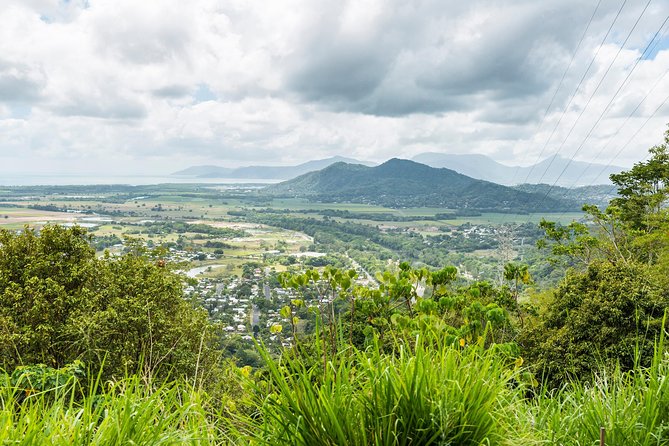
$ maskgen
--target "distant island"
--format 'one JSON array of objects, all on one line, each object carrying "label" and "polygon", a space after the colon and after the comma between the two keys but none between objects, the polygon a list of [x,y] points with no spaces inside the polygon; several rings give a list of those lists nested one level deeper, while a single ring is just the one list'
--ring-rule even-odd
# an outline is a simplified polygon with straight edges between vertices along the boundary
[{"label": "distant island", "polygon": [[201,166],[195,166],[173,173],[172,176],[199,178],[217,178],[240,179],[264,179],[287,180],[312,171],[320,170],[338,162],[370,165],[370,163],[340,156],[336,156],[331,158],[309,161],[298,165],[290,166],[250,166],[235,168],[229,168],[209,165]]}]

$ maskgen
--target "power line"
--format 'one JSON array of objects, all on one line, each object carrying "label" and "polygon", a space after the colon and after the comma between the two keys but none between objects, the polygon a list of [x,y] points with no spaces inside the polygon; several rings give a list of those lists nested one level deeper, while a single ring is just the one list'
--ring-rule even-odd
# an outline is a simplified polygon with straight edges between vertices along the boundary
[{"label": "power line", "polygon": [[[607,141],[604,145],[595,156],[594,160],[598,160],[601,155],[606,149],[609,145],[612,140],[619,134],[622,129],[629,121],[635,114],[640,107],[665,77],[669,74],[669,70],[666,70],[663,75],[658,78],[652,87],[648,90],[646,94],[643,98],[630,113],[626,118],[624,122],[619,126],[615,133],[610,136]],[[591,165],[589,163],[586,167],[576,179],[569,188],[570,189],[574,188],[586,172],[590,169]],[[599,178],[599,175],[593,178]]]},{"label": "power line", "polygon": [[[647,92],[643,99],[639,102],[635,108],[628,116],[624,122],[618,128],[615,133],[608,138],[607,141],[597,154],[594,160],[598,160],[613,138],[618,135],[620,131],[627,123],[649,96],[669,72],[669,70],[667,70],[657,79],[653,85]],[[659,38],[655,39],[654,43],[648,52],[648,54],[652,54],[655,49],[663,39],[667,31],[666,28],[662,33]],[[587,170],[589,169],[590,165],[588,165],[572,186],[573,187]],[[638,60],[642,60],[646,52],[644,51]],[[665,18],[665,23],[668,21]]]},{"label": "power line", "polygon": [[[577,154],[579,153],[594,130],[612,106],[614,101],[620,92],[628,83],[628,81],[645,54],[646,54],[657,37],[669,19],[669,15],[668,15],[647,45],[642,54],[637,60],[608,103],[594,124],[590,129],[583,140],[570,159],[566,164],[546,194],[550,193],[551,189],[554,187],[570,165]],[[573,129],[585,110],[585,107],[572,128]],[[627,39],[621,46],[616,56],[616,58],[621,51]],[[609,67],[610,68],[615,61],[615,57]],[[590,98],[591,100],[594,95],[594,91],[593,94]],[[633,30],[628,35],[628,39]],[[647,7],[651,0],[648,1]],[[606,73],[602,79],[603,80],[606,75]],[[588,100],[589,105],[590,100]]]},{"label": "power line", "polygon": [[[646,11],[652,0],[648,0],[644,8],[627,35],[624,41],[620,46],[615,56],[608,66],[604,74],[591,94],[588,99],[577,118],[574,122],[567,135],[559,147],[557,151],[559,153],[570,136],[587,109],[590,103],[602,84],[619,55]],[[582,147],[581,145],[571,157],[560,175],[561,176],[579,152]],[[554,156],[540,178],[539,183],[542,180],[550,168],[555,158]],[[591,130],[588,135],[593,131]]]},{"label": "power line", "polygon": [[610,167],[614,160],[616,160],[624,150],[641,131],[646,125],[657,113],[669,100],[669,95],[667,95],[663,101],[653,112],[644,122],[642,125],[628,140],[616,153],[606,166],[602,169],[598,175],[598,177],[603,174],[604,171],[609,167]]},{"label": "power line", "polygon": [[[596,155],[594,160],[598,160],[604,151],[630,120],[641,106],[655,89],[669,73],[667,69],[656,81],[641,100],[629,114],[625,120],[609,138]],[[642,60],[646,54],[651,54],[664,37],[666,30],[660,34],[660,32],[665,26],[669,19],[669,15],[662,24],[642,53],[637,60],[634,67]],[[590,185],[594,184],[597,178],[600,178],[621,152],[620,150],[613,159],[594,177]],[[568,189],[571,190],[577,185],[579,181],[592,165],[588,164]],[[615,188],[615,186],[604,194],[606,195],[611,194]],[[561,219],[566,213],[562,212],[558,219]],[[651,117],[660,109],[658,108]],[[629,79],[630,73],[625,80]],[[658,33],[661,36],[658,38]]]},{"label": "power line", "polygon": [[[657,107],[646,119],[642,125],[638,129],[616,153],[608,163],[600,171],[595,178],[597,178],[604,174],[604,173],[612,164],[624,150],[636,137],[645,127],[649,121],[653,118],[662,107],[669,102],[669,95],[667,95],[663,101]],[[604,195],[609,195],[615,190],[617,186],[613,185]],[[647,154],[641,162],[644,162],[651,154]],[[566,212],[562,212],[558,219],[562,218]],[[669,71],[669,70],[665,72],[665,76]],[[664,78],[664,75],[660,78]],[[545,199],[547,195],[543,197]]]},{"label": "power line", "polygon": [[[553,104],[562,86],[567,74],[573,63],[582,43],[584,40],[595,16],[601,4],[602,0],[599,0],[588,22],[572,55],[569,63],[562,75],[558,85],[554,92],[548,105],[545,110],[541,121],[535,132],[536,133],[542,128],[549,111]],[[517,166],[510,184],[513,184],[521,166]],[[533,164],[536,164],[543,154],[543,149]]]},{"label": "power line", "polygon": [[[556,130],[560,124],[580,87],[585,79],[605,42],[618,19],[623,9],[627,2],[627,0],[623,0],[622,4],[607,31],[591,60],[570,98],[559,119],[553,128],[540,153],[539,158],[543,155]],[[524,183],[527,183],[536,165],[534,163],[524,181]]]}]

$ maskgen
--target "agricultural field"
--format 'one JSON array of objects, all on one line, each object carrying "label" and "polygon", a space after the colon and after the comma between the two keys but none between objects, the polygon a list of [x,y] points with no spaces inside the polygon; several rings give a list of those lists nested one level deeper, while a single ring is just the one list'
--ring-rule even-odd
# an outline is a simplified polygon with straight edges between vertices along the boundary
[{"label": "agricultural field", "polygon": [[[206,306],[212,317],[226,322],[229,333],[247,336],[253,326],[254,308],[261,298],[277,299],[277,274],[327,266],[356,269],[364,284],[374,283],[374,275],[404,261],[434,269],[453,264],[465,279],[499,282],[503,265],[511,261],[527,262],[537,286],[551,285],[559,275],[559,270],[549,266],[533,245],[541,235],[536,223],[542,218],[568,223],[583,216],[577,213],[542,215],[488,213],[461,215],[451,209],[421,207],[396,209],[364,204],[310,202],[304,199],[263,196],[256,186],[167,184],[151,186],[74,186],[7,188],[0,192],[0,229],[19,230],[27,225],[38,229],[47,224],[78,225],[87,228],[98,255],[119,255],[141,246],[150,252],[155,251],[185,277],[189,297]],[[269,292],[265,290],[267,284],[274,284]],[[239,289],[245,290],[240,302]]]},{"label": "agricultural field", "polygon": [[[150,186],[54,186],[5,188],[0,194],[0,228],[19,230],[25,225],[38,228],[48,223],[77,224],[88,228],[100,256],[106,250],[115,255],[125,250],[125,238],[138,239],[149,248],[163,247],[183,253],[172,257],[186,270],[197,269],[203,277],[227,277],[241,274],[244,263],[255,262],[271,266],[276,270],[332,264],[339,266],[350,265],[351,258],[373,273],[384,268],[389,258],[398,261],[405,259],[437,267],[447,264],[454,264],[483,279],[491,279],[494,264],[523,256],[539,235],[534,229],[542,218],[567,223],[582,217],[581,213],[531,214],[482,213],[459,214],[451,209],[421,207],[396,209],[365,204],[311,202],[305,199],[262,196],[257,186],[167,184]],[[327,253],[327,261],[315,261]]]}]

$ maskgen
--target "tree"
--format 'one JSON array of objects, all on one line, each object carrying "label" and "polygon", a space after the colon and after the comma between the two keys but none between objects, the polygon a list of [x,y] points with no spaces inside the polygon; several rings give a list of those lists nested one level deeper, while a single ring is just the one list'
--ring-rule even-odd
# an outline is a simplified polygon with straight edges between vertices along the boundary
[{"label": "tree", "polygon": [[538,373],[543,373],[550,384],[557,385],[568,379],[588,379],[601,364],[610,367],[618,365],[626,371],[638,363],[648,364],[653,354],[653,346],[661,332],[664,315],[669,308],[669,257],[666,250],[669,245],[669,216],[666,207],[669,196],[669,131],[663,144],[650,149],[650,160],[636,164],[628,171],[610,176],[618,188],[618,196],[604,211],[590,204],[583,207],[589,218],[589,224],[573,223],[567,226],[544,221],[540,224],[547,234],[540,245],[551,243],[553,253],[565,255],[580,261],[584,268],[570,271],[538,318],[521,336],[522,342]]},{"label": "tree", "polygon": [[0,229],[0,367],[11,371],[15,366],[42,363],[57,369],[75,360],[82,360],[96,373],[104,363],[103,378],[121,377],[126,373],[140,372],[146,378],[187,375],[192,377],[214,363],[215,327],[210,324],[204,310],[195,308],[183,298],[181,278],[141,252],[134,250],[120,257],[106,256],[98,260],[89,243],[90,237],[84,228],[76,227],[46,226],[38,232],[26,227],[20,234]]},{"label": "tree", "polygon": [[517,305],[521,283],[526,285],[531,283],[531,277],[529,271],[528,266],[523,264],[509,263],[504,265],[504,278],[513,283],[512,291],[513,297]]},{"label": "tree", "polygon": [[513,299],[515,308],[519,317],[521,325],[522,327],[524,324],[524,318],[518,301],[521,283],[527,285],[533,282],[532,281],[529,271],[528,265],[512,263],[508,263],[504,265],[504,271],[503,275],[505,280],[510,281],[513,285],[511,292]]},{"label": "tree", "polygon": [[666,220],[666,204],[669,197],[669,129],[665,134],[665,139],[663,144],[653,147],[649,151],[652,156],[648,161],[635,164],[633,168],[627,171],[611,175],[611,179],[618,188],[618,198],[613,199],[611,204],[620,209],[620,218],[628,224],[633,229],[648,233],[658,228],[658,221]]},{"label": "tree", "polygon": [[666,291],[650,286],[650,274],[643,265],[612,264],[607,262],[594,262],[583,272],[572,271],[554,293],[553,300],[541,314],[537,322],[521,334],[521,344],[536,373],[552,386],[558,386],[572,379],[589,380],[594,372],[619,365],[625,371],[634,367],[637,361],[646,366],[651,362],[655,342],[661,331],[663,318],[669,302]]},{"label": "tree", "polygon": [[590,223],[573,222],[566,226],[544,220],[539,224],[545,232],[545,237],[537,243],[539,247],[551,246],[554,255],[565,255],[586,266],[593,261],[602,260],[613,263],[641,261],[650,265],[656,262],[668,245],[669,237],[665,237],[669,222],[669,213],[667,209],[669,198],[669,131],[666,131],[664,143],[649,149],[650,157],[649,161],[636,163],[630,170],[610,175],[611,180],[618,188],[618,197],[613,199],[607,209],[601,210],[592,204],[583,206]]}]

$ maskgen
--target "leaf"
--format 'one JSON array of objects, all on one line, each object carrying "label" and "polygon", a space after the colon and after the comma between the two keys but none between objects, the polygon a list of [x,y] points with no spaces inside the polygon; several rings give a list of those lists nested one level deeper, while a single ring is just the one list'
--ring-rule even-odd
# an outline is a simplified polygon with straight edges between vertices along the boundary
[{"label": "leaf", "polygon": [[290,307],[288,306],[283,306],[280,311],[280,315],[284,318],[290,318],[292,311]]}]

